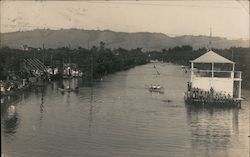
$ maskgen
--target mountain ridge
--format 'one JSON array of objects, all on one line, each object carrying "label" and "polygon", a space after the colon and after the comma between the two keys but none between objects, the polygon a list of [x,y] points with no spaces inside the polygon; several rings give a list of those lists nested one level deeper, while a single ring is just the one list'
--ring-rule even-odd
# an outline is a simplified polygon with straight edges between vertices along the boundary
[{"label": "mountain ridge", "polygon": [[100,42],[103,41],[107,47],[114,49],[119,47],[127,49],[139,48],[143,48],[143,50],[158,50],[171,48],[177,46],[189,45],[196,49],[208,46],[210,39],[212,43],[212,47],[221,49],[233,47],[249,47],[249,40],[230,40],[226,38],[222,37],[212,37],[199,35],[199,36],[190,35],[186,35],[171,37],[167,35],[162,33],[150,32],[135,32],[131,33],[123,32],[117,32],[109,30],[94,30],[72,29],[62,29],[58,30],[44,29],[34,29],[36,30],[13,32],[5,33],[1,33],[1,46],[7,46],[11,48],[16,48],[21,49],[23,45],[27,45],[30,47],[40,47],[44,44],[46,48],[55,48],[67,46],[74,48],[82,47],[86,48],[99,45]]}]

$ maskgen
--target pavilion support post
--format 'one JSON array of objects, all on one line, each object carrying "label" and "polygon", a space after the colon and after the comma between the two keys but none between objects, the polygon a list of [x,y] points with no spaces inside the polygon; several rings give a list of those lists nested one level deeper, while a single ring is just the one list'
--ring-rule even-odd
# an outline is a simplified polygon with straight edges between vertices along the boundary
[{"label": "pavilion support post", "polygon": [[234,78],[234,74],[235,68],[235,63],[231,64],[233,65],[231,74],[231,78],[235,79]]},{"label": "pavilion support post", "polygon": [[193,82],[193,78],[194,72],[193,71],[194,67],[194,63],[192,61],[191,64],[191,84]]},{"label": "pavilion support post", "polygon": [[240,71],[240,75],[239,79],[240,77],[239,84],[239,88],[238,86],[239,89],[238,98],[241,98],[241,73]]},{"label": "pavilion support post", "polygon": [[214,76],[214,62],[212,62],[212,79]]}]

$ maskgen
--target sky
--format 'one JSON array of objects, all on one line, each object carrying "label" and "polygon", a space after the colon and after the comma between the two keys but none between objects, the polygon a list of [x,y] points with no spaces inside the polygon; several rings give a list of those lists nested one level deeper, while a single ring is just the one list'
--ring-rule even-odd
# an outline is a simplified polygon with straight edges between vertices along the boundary
[{"label": "sky", "polygon": [[179,1],[167,1],[1,1],[1,13],[0,19],[1,32],[9,32],[48,28],[51,29],[62,29],[75,28],[89,30],[110,30],[120,32],[156,32],[163,33],[170,36],[191,35],[210,35],[210,27],[212,30],[212,35],[215,36],[225,37],[229,39],[249,39],[249,1],[228,0],[224,1],[220,0],[206,1]]}]

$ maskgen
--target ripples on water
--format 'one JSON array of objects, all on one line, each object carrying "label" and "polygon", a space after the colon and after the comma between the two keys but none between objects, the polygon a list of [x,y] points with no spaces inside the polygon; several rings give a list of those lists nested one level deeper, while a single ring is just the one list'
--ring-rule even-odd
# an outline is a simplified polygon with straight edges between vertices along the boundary
[{"label": "ripples on water", "polygon": [[[57,82],[49,84],[44,88],[37,89],[23,94],[16,97],[7,99],[5,104],[1,106],[1,122],[2,150],[3,154],[13,157],[46,157],[50,156],[57,157],[69,156],[106,157],[150,157],[154,156],[177,157],[201,157],[244,157],[248,156],[248,133],[249,129],[248,112],[248,102],[243,102],[241,109],[204,108],[199,108],[185,105],[183,101],[183,96],[186,89],[186,83],[189,79],[189,75],[182,72],[181,67],[170,64],[162,64],[158,63],[156,66],[161,75],[157,76],[152,64],[145,65],[104,77],[102,81],[95,82],[92,88],[89,83],[74,79],[70,81],[65,80],[63,83],[72,87],[79,85],[80,87],[79,93],[62,93],[56,90],[61,83]],[[149,85],[156,83],[165,86],[165,94],[151,93],[146,89]],[[246,97],[250,95],[249,91],[243,91]]]}]

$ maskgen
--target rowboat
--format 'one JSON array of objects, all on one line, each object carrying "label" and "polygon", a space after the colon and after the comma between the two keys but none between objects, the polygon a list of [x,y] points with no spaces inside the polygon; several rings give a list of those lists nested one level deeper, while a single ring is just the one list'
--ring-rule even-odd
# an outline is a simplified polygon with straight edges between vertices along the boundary
[{"label": "rowboat", "polygon": [[152,92],[156,92],[163,93],[164,91],[164,87],[160,85],[150,85],[149,87],[149,91]]},{"label": "rowboat", "polygon": [[79,88],[71,89],[73,88],[58,88],[58,91],[63,92],[61,93],[66,92],[79,92]]}]

